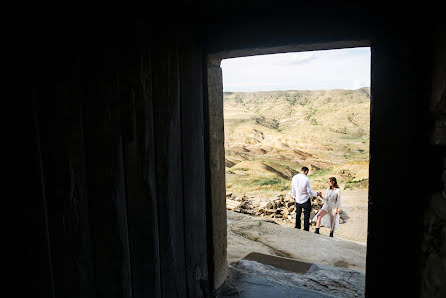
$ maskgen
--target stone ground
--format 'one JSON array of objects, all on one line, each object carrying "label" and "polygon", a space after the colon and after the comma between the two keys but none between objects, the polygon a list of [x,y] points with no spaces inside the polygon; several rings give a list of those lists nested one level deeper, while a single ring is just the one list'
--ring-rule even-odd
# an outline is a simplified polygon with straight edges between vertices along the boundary
[{"label": "stone ground", "polygon": [[[319,264],[313,264],[298,262],[293,260],[277,257],[271,257],[260,254],[250,257],[252,253],[248,257],[241,260],[230,266],[229,276],[225,283],[217,290],[216,297],[241,297],[245,298],[250,297],[363,297],[365,288],[365,275],[358,271]],[[290,263],[300,270],[285,270],[281,268],[289,268]]]},{"label": "stone ground", "polygon": [[323,264],[365,272],[366,250],[366,246],[337,238],[331,238],[324,235],[318,235],[314,233],[283,226],[260,217],[256,217],[238,213],[232,211],[228,211],[228,236],[227,240],[228,263],[232,264],[240,260],[250,253],[255,252],[276,256],[289,258],[305,262]]}]

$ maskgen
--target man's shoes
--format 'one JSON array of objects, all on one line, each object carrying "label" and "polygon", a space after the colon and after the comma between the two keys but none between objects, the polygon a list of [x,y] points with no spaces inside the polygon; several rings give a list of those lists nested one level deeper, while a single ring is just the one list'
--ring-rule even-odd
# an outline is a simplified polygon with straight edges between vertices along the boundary
[{"label": "man's shoes", "polygon": [[315,232],[313,233],[318,234],[319,234],[319,228],[315,228]]},{"label": "man's shoes", "polygon": [[330,237],[333,237],[333,231],[330,232]]}]

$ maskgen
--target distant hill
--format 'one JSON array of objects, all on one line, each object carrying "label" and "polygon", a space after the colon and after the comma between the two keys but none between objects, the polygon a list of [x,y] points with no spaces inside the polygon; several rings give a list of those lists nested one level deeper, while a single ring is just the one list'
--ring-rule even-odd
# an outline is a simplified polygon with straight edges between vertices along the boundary
[{"label": "distant hill", "polygon": [[291,178],[303,166],[309,167],[312,184],[315,188],[325,189],[327,185],[326,181],[328,177],[335,176],[343,188],[363,188],[368,186],[369,132],[370,117],[370,88],[361,88],[356,90],[280,91],[256,92],[224,92],[225,141],[226,159],[226,179],[228,191],[257,195],[288,192]]}]

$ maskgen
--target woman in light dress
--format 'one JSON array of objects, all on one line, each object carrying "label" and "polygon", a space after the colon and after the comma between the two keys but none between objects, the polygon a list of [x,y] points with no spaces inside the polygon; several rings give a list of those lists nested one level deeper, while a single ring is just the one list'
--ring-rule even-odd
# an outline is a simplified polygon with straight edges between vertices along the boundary
[{"label": "woman in light dress", "polygon": [[330,227],[330,237],[333,237],[334,230],[338,229],[339,223],[339,214],[341,206],[341,197],[340,190],[335,177],[330,177],[328,181],[329,186],[326,191],[325,196],[323,197],[324,203],[322,207],[312,220],[316,222],[316,228],[315,233],[319,234],[320,225]]}]

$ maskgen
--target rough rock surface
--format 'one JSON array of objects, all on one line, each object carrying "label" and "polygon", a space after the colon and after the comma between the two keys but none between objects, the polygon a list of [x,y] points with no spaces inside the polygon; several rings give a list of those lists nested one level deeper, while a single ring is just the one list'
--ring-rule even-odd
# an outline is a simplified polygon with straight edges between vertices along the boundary
[{"label": "rough rock surface", "polygon": [[313,233],[295,229],[290,227],[285,227],[267,219],[251,216],[230,211],[227,212],[228,228],[228,243],[227,252],[229,264],[236,262],[252,252],[256,252],[298,260],[310,263],[315,263],[324,264],[356,270],[361,272],[365,272],[366,255],[366,246],[336,238],[331,238],[324,235],[318,235]]},{"label": "rough rock surface", "polygon": [[224,285],[218,290],[217,297],[363,297],[365,289],[365,275],[358,271],[319,264],[313,264],[307,272],[302,274],[281,270],[274,267],[250,260],[240,260],[231,267],[229,276]]}]

